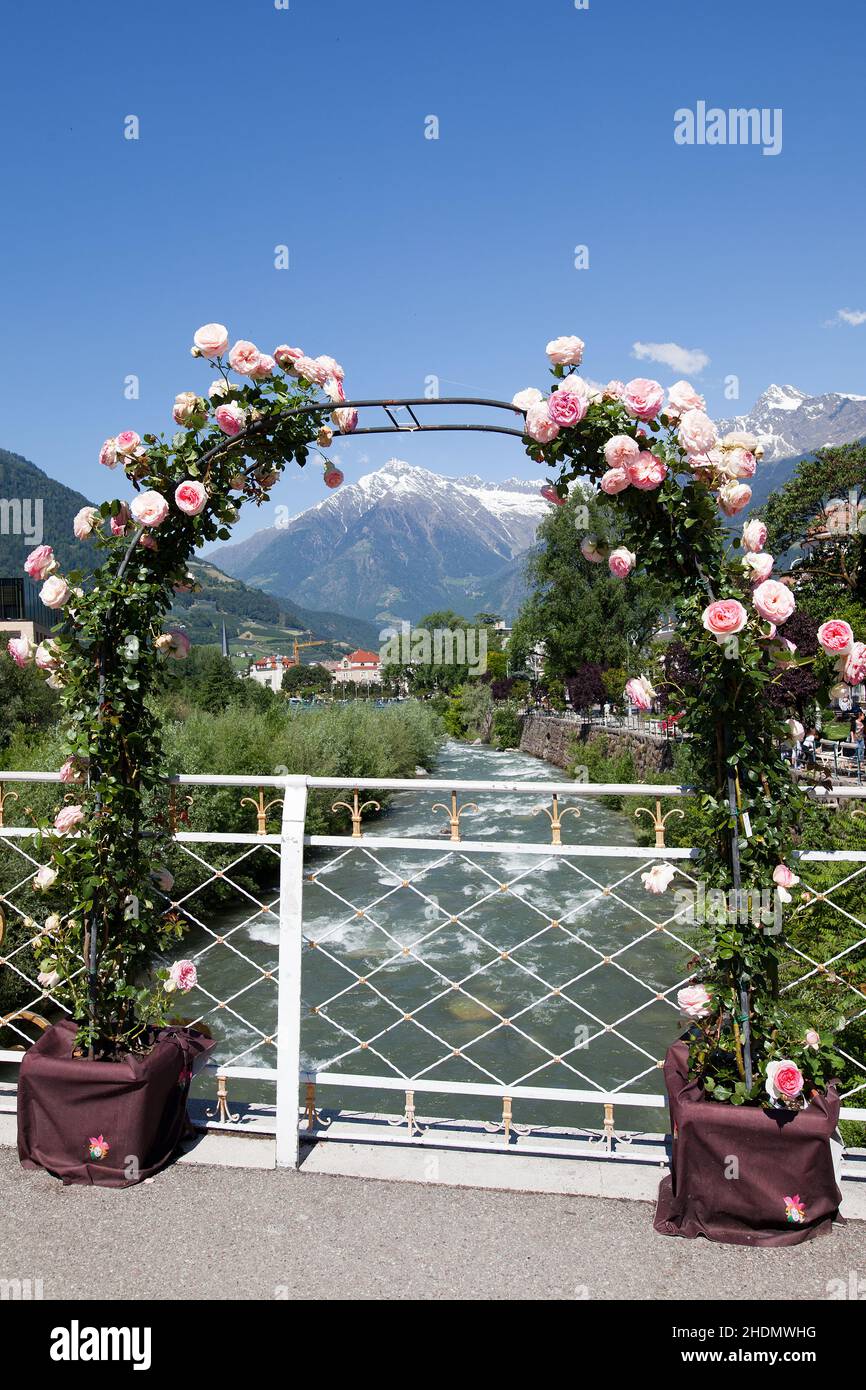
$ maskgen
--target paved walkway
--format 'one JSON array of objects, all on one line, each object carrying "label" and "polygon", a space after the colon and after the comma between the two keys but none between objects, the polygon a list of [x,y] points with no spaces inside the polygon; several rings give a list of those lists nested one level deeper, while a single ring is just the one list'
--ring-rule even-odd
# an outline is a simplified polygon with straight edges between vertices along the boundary
[{"label": "paved walkway", "polygon": [[114,1298],[325,1299],[689,1299],[699,1288],[703,1299],[826,1299],[830,1280],[848,1281],[851,1271],[866,1279],[866,1223],[853,1222],[814,1242],[787,1250],[749,1250],[656,1236],[651,1227],[652,1208],[643,1202],[459,1188],[284,1171],[176,1165],[151,1182],[125,1191],[65,1187],[42,1172],[23,1172],[12,1149],[0,1149],[0,1278],[43,1279],[45,1298],[87,1298],[97,1276],[103,1295]]}]

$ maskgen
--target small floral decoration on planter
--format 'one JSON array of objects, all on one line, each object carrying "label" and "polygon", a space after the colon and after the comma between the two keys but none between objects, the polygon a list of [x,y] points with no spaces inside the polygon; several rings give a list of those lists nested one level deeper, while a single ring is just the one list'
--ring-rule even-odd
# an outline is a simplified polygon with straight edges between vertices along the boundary
[{"label": "small floral decoration on planter", "polygon": [[[177,431],[169,437],[125,429],[103,441],[99,462],[123,476],[130,492],[100,506],[82,507],[72,522],[76,538],[93,542],[103,559],[93,571],[62,574],[51,545],[40,545],[26,558],[25,571],[40,587],[41,602],[58,615],[52,637],[37,645],[22,637],[8,642],[9,655],[19,665],[35,664],[61,698],[67,753],[60,775],[73,794],[40,829],[38,847],[43,861],[31,881],[45,897],[48,917],[35,945],[40,980],[80,1025],[75,1046],[88,1055],[112,1058],[150,1046],[174,993],[189,991],[196,983],[196,966],[186,959],[159,970],[159,960],[175,952],[187,926],[179,910],[158,900],[172,890],[172,876],[164,864],[172,834],[158,729],[149,698],[161,662],[185,659],[191,644],[184,630],[164,626],[175,593],[195,588],[187,563],[202,544],[228,539],[242,504],[263,505],[290,460],[304,467],[311,455],[357,427],[357,412],[345,403],[344,370],[332,356],[309,356],[299,347],[279,345],[269,354],[243,338],[232,343],[224,325],[210,322],[196,331],[190,353],[216,374],[203,392],[182,389],[170,410]],[[343,474],[321,454],[327,487],[340,486]]]},{"label": "small floral decoration on planter", "polygon": [[806,1210],[804,1202],[798,1195],[784,1197],[786,1219],[792,1223],[803,1223],[806,1219]]},{"label": "small floral decoration on planter", "polygon": [[103,1159],[109,1152],[110,1146],[104,1138],[102,1134],[89,1138],[89,1154],[90,1158],[96,1161]]},{"label": "small floral decoration on planter", "polygon": [[[660,687],[686,736],[702,811],[701,872],[707,889],[774,906],[758,923],[739,909],[709,918],[696,971],[677,997],[688,1030],[691,1074],[714,1100],[798,1109],[840,1069],[842,1059],[810,1028],[804,1040],[796,1009],[779,993],[780,915],[800,880],[784,860],[796,836],[805,798],[780,755],[780,742],[803,736],[793,708],[787,721],[766,696],[788,670],[818,660],[821,681],[853,686],[866,679],[866,646],[843,620],[829,617],[818,630],[818,656],[802,656],[784,631],[797,606],[792,576],[774,577],[775,558],[766,552],[767,530],[762,520],[750,518],[733,540],[725,520],[741,513],[751,500],[751,483],[762,455],[756,437],[739,430],[720,437],[702,395],[686,380],[666,389],[658,381],[640,377],[598,385],[579,375],[585,345],[577,335],[563,335],[546,345],[553,383],[547,394],[533,386],[516,393],[512,402],[525,416],[525,446],[530,458],[551,470],[542,495],[562,502],[572,482],[591,483],[611,499],[617,543],[601,535],[583,535],[580,548],[586,564],[606,565],[615,579],[634,584],[646,578],[663,582],[673,594],[679,653],[662,658]],[[648,673],[629,678],[624,695],[639,711],[648,712],[660,697]],[[654,895],[668,891],[676,870],[661,862],[642,874],[643,887]]]}]

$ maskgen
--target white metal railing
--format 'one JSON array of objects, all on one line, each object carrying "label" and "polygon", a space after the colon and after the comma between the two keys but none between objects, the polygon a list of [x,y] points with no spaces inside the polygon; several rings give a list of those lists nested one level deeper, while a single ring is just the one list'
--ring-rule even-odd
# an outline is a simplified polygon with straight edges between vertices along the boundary
[{"label": "white metal railing", "polygon": [[[208,1024],[220,1038],[213,1063],[218,1089],[211,1124],[244,1127],[237,1089],[276,1088],[275,1105],[259,1105],[260,1124],[275,1132],[278,1164],[297,1165],[301,1134],[326,1132],[317,1107],[321,1092],[336,1093],[340,1110],[351,1093],[402,1096],[401,1114],[387,1118],[412,1139],[419,1134],[415,1098],[502,1107],[487,1129],[524,1135],[511,1106],[555,1106],[557,1115],[590,1113],[598,1127],[569,1128],[572,1135],[617,1151],[615,1108],[641,1116],[665,1107],[658,1074],[665,1045],[677,1035],[676,993],[694,968],[695,945],[669,895],[654,897],[641,888],[640,874],[660,859],[676,865],[680,884],[695,884],[697,850],[660,845],[612,844],[580,836],[581,822],[567,813],[608,794],[674,801],[692,794],[681,785],[559,783],[499,780],[329,778],[200,775],[171,779],[178,789],[237,788],[256,828],[223,831],[176,828],[174,848],[195,880],[168,900],[189,920],[195,943],[184,949],[199,965],[195,1021]],[[57,782],[57,773],[0,773],[0,843],[21,859],[21,878],[0,885],[7,921],[27,915],[15,901],[40,863],[28,844],[33,828],[2,824],[7,784]],[[33,997],[3,1022],[27,1046],[32,1016],[63,1007],[33,979],[28,938],[0,956],[0,963],[34,986]],[[498,834],[464,839],[480,798],[505,795],[522,829],[541,826],[547,838],[510,840]],[[420,794],[423,829],[388,835],[389,819],[365,824],[367,792]],[[352,816],[354,834],[306,834],[308,796],[319,791],[339,792]],[[866,910],[838,909],[857,939],[823,961],[804,957],[790,989],[823,976],[836,980],[839,960],[866,946]],[[866,883],[866,850],[804,853],[801,861],[851,863],[852,871],[795,909],[803,913],[853,882]],[[236,921],[200,905],[201,894],[216,887],[233,902]],[[840,800],[866,796],[866,788],[835,788]],[[23,1053],[13,1048],[0,1051],[0,1063],[16,1063]],[[250,880],[249,870],[263,855],[268,869]],[[866,1109],[845,1108],[846,1118],[866,1121]],[[459,940],[469,952],[448,951]],[[257,886],[270,877],[274,892]]]}]

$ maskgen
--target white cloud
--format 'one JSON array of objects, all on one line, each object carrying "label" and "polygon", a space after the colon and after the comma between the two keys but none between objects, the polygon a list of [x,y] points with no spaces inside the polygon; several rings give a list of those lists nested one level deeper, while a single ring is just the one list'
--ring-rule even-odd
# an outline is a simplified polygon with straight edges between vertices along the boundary
[{"label": "white cloud", "polygon": [[701,349],[687,349],[673,342],[663,343],[651,343],[635,342],[632,347],[632,355],[639,360],[646,360],[664,364],[676,372],[691,375],[699,375],[710,362],[709,356]]},{"label": "white cloud", "polygon": [[837,321],[846,323],[851,326],[860,326],[866,323],[866,311],[862,310],[840,309],[837,312]]}]

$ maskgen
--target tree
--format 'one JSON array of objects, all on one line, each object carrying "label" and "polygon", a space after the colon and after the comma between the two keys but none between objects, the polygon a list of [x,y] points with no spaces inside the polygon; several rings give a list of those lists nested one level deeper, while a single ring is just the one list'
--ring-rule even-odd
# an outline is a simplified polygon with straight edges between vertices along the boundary
[{"label": "tree", "polygon": [[545,644],[545,678],[549,683],[572,676],[587,662],[630,667],[635,653],[648,641],[665,602],[665,590],[657,581],[643,579],[638,583],[614,579],[605,563],[591,564],[581,553],[581,542],[589,532],[616,543],[618,539],[615,516],[609,504],[577,484],[565,504],[554,509],[539,528],[538,543],[527,562],[527,577],[532,591],[515,624],[510,645],[513,662],[522,657],[540,640]]},{"label": "tree", "polygon": [[569,701],[574,710],[585,710],[596,704],[604,704],[608,697],[603,677],[605,672],[599,663],[584,663],[573,676],[566,680],[566,689]]},{"label": "tree", "polygon": [[310,696],[331,691],[333,681],[329,671],[320,665],[295,665],[287,668],[282,677],[281,688],[284,694],[299,696]]}]

